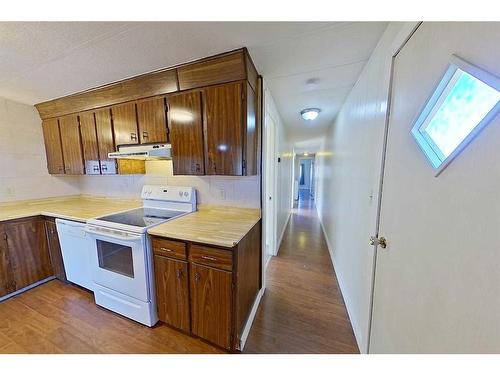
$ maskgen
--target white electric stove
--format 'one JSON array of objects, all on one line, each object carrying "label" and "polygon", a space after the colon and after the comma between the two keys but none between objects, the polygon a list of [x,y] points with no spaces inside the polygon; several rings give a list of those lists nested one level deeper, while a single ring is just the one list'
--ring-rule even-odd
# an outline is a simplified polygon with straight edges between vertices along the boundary
[{"label": "white electric stove", "polygon": [[146,185],[142,190],[143,207],[89,220],[85,230],[92,242],[91,261],[95,298],[97,304],[148,326],[153,326],[158,321],[156,309],[153,270],[153,257],[150,243],[146,233],[148,229],[155,226],[190,213],[196,210],[196,193],[193,187],[181,187]]}]

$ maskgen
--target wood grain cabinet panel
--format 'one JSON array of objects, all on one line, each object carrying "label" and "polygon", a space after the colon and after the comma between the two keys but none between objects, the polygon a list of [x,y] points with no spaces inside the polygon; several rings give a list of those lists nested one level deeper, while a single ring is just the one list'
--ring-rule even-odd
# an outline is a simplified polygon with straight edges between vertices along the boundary
[{"label": "wood grain cabinet panel", "polygon": [[188,279],[188,266],[187,262],[172,259],[161,256],[155,255],[154,260],[155,278],[158,315],[159,319],[168,324],[186,332],[190,332],[189,288]]},{"label": "wood grain cabinet panel", "polygon": [[84,161],[85,171],[88,174],[100,174],[99,153],[95,120],[94,113],[92,112],[79,113],[80,129]]},{"label": "wood grain cabinet panel", "polygon": [[191,264],[190,280],[191,284],[191,303],[192,325],[192,333],[223,348],[230,349],[231,345],[232,289],[232,273],[195,264]]},{"label": "wood grain cabinet panel", "polygon": [[137,112],[140,143],[156,143],[167,142],[167,125],[165,111],[165,102],[164,98],[154,98],[137,102]]},{"label": "wood grain cabinet panel", "polygon": [[169,109],[168,114],[170,137],[170,141],[172,145],[173,159],[173,171],[174,175],[205,175],[202,111],[202,97],[200,91],[193,91],[177,95],[169,96],[167,100]]},{"label": "wood grain cabinet panel", "polygon": [[64,265],[56,224],[53,219],[45,219],[45,230],[47,238],[48,249],[52,267],[54,272],[54,276],[58,279],[65,282],[67,280],[66,277]]},{"label": "wood grain cabinet panel", "polygon": [[49,119],[42,122],[43,133],[46,153],[47,161],[47,166],[49,174],[64,174],[64,163],[62,150],[61,143],[61,139],[58,120],[56,119]]},{"label": "wood grain cabinet panel", "polygon": [[7,237],[4,224],[0,224],[0,297],[4,296],[11,293],[15,291],[15,282],[8,254]]},{"label": "wood grain cabinet panel", "polygon": [[119,105],[111,107],[115,142],[116,146],[130,144],[137,144],[139,143],[136,113],[136,107],[135,103],[127,103],[125,104]]},{"label": "wood grain cabinet panel", "polygon": [[61,137],[61,141],[64,161],[64,168],[65,174],[74,175],[79,175],[84,174],[83,154],[81,140],[78,117],[75,115],[69,115],[71,116],[66,116],[59,119],[59,124]]},{"label": "wood grain cabinet panel", "polygon": [[246,79],[245,63],[243,49],[236,52],[194,63],[177,68],[178,74],[180,91],[228,82]]},{"label": "wood grain cabinet panel", "polygon": [[190,247],[189,258],[190,262],[206,265],[211,267],[223,269],[228,271],[232,271],[233,267],[233,252],[230,250],[225,250],[206,246],[198,245],[192,245]]},{"label": "wood grain cabinet panel", "polygon": [[117,174],[116,160],[108,158],[108,154],[115,151],[115,146],[111,116],[111,112],[109,108],[95,110],[95,116],[97,139],[100,159],[101,173],[104,174]]},{"label": "wood grain cabinet panel", "polygon": [[242,82],[238,82],[219,86],[216,86],[205,89],[205,119],[207,152],[206,169],[206,173],[210,175],[243,175],[243,103],[244,95]]},{"label": "wood grain cabinet panel", "polygon": [[13,221],[5,224],[5,232],[7,236],[7,243],[8,255],[17,291],[18,290],[37,282],[45,279],[53,275],[53,271],[50,259],[44,221],[41,217],[31,218]]}]

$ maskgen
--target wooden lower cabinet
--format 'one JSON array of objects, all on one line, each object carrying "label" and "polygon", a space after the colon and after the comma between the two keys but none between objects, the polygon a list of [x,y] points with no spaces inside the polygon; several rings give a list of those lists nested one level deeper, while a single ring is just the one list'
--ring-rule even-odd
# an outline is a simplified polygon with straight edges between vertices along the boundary
[{"label": "wooden lower cabinet", "polygon": [[54,276],[58,279],[65,282],[67,281],[65,271],[62,255],[62,253],[59,241],[56,224],[54,219],[48,219],[48,217],[45,221],[45,227],[48,247],[50,258],[54,273]]},{"label": "wooden lower cabinet", "polygon": [[15,284],[15,290],[18,290],[45,279],[53,275],[45,229],[45,223],[43,217],[34,217],[12,221],[5,224],[5,233],[7,237],[7,252]]},{"label": "wooden lower cabinet", "polygon": [[184,261],[176,260],[155,254],[154,259],[155,278],[157,301],[158,315],[160,320],[170,325],[186,332],[190,331],[189,291],[188,280],[188,263]]},{"label": "wooden lower cabinet", "polygon": [[239,350],[241,337],[250,313],[261,286],[261,222],[259,221],[244,237],[237,245],[231,248],[224,248],[158,237],[153,237],[151,241],[154,255],[154,269],[159,320],[230,351]]},{"label": "wooden lower cabinet", "polygon": [[233,277],[231,272],[220,270],[202,265],[192,264],[190,273],[191,287],[192,333],[197,336],[226,349],[231,349],[231,343],[232,289]]},{"label": "wooden lower cabinet", "polygon": [[45,218],[41,216],[32,217],[7,221],[0,223],[0,298],[36,283],[54,276],[61,280],[66,281],[64,266],[55,222],[53,218]]},{"label": "wooden lower cabinet", "polygon": [[8,254],[7,240],[7,236],[5,230],[5,225],[0,223],[0,297],[11,293],[15,291],[15,282],[13,273]]}]

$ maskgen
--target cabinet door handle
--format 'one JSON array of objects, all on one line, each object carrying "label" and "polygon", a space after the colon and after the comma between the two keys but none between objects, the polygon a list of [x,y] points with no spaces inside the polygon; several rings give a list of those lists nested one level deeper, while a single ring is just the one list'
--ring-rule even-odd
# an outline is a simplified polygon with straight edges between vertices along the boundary
[{"label": "cabinet door handle", "polygon": [[159,249],[166,252],[173,252],[173,250],[162,247]]},{"label": "cabinet door handle", "polygon": [[200,278],[201,280],[201,276],[197,271],[194,276],[194,278],[195,282],[199,282]]},{"label": "cabinet door handle", "polygon": [[183,274],[182,270],[178,269],[176,271],[177,278],[180,279],[181,279]]},{"label": "cabinet door handle", "polygon": [[148,133],[147,131],[143,131],[143,138],[148,139],[149,138]]},{"label": "cabinet door handle", "polygon": [[206,256],[202,255],[201,258],[207,260],[213,261],[217,261],[217,258],[209,256]]},{"label": "cabinet door handle", "polygon": [[137,137],[136,133],[130,133],[130,140],[135,141],[137,141]]}]

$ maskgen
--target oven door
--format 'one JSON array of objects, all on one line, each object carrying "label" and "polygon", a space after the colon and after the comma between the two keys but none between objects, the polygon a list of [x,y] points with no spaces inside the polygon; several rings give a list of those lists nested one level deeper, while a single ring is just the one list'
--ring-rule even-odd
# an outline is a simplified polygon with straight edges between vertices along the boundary
[{"label": "oven door", "polygon": [[93,279],[95,283],[115,291],[146,302],[150,301],[148,279],[147,244],[145,235],[110,229],[93,226],[86,226],[85,230],[91,239],[92,244],[91,259],[91,264]]}]

